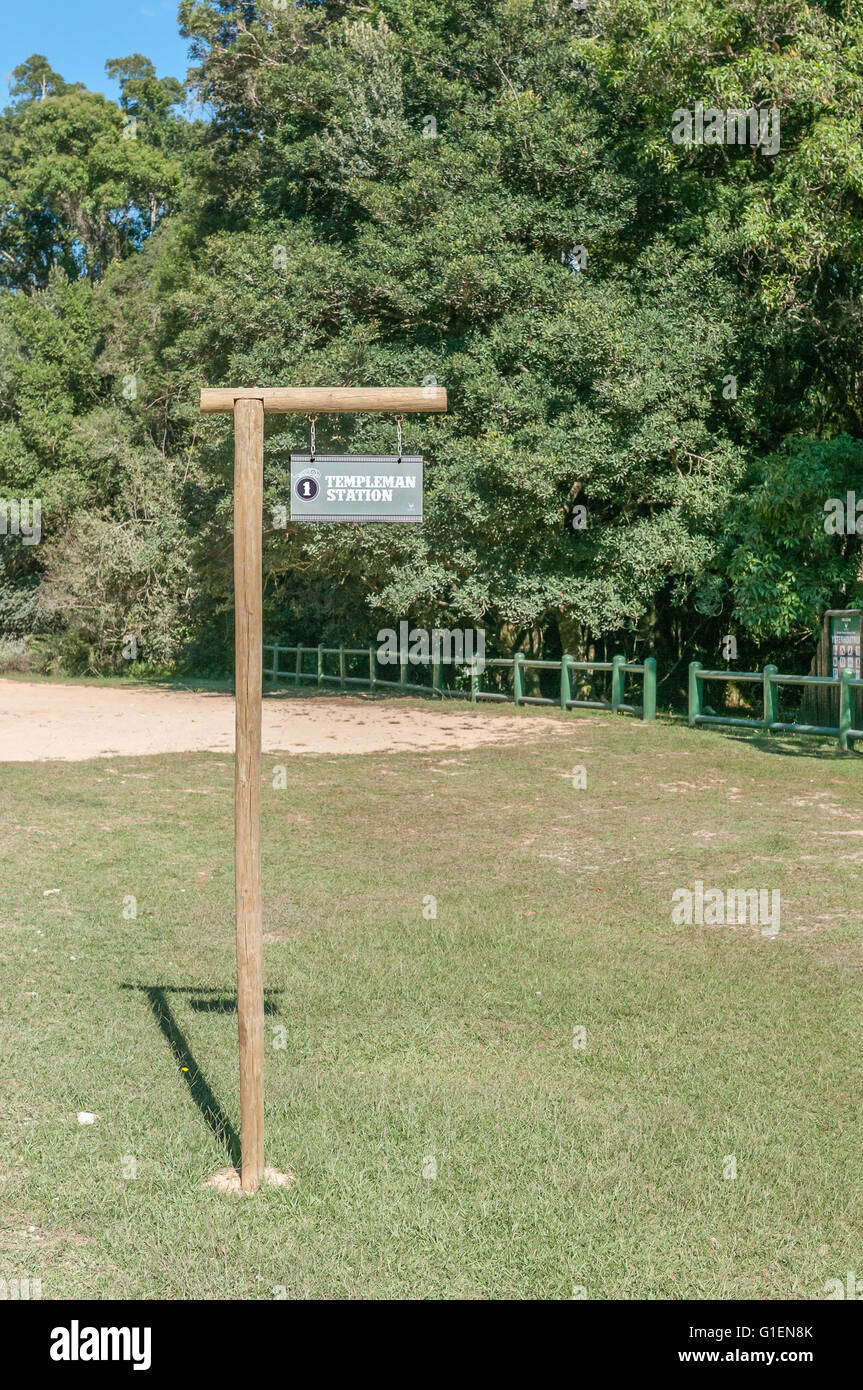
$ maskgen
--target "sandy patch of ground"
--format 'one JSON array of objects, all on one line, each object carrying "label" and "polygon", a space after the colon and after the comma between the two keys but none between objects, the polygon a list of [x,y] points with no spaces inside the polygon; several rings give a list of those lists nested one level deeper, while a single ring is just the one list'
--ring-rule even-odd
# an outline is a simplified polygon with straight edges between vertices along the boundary
[{"label": "sandy patch of ground", "polygon": [[[0,761],[84,760],[92,758],[197,751],[234,752],[234,700],[230,695],[130,687],[126,688],[0,680]],[[528,738],[552,728],[563,731],[561,723],[540,717],[528,719],[429,703],[425,708],[409,708],[394,700],[383,701],[354,696],[310,699],[265,697],[263,707],[263,748],[265,752],[330,753],[365,753],[387,751],[461,749]]]},{"label": "sandy patch of ground", "polygon": [[[241,1180],[241,1172],[236,1168],[229,1168],[220,1171],[202,1183],[202,1189],[213,1189],[223,1194],[242,1195]],[[298,1180],[295,1174],[290,1170],[282,1172],[271,1167],[265,1167],[263,1177],[263,1185],[289,1187]]]}]

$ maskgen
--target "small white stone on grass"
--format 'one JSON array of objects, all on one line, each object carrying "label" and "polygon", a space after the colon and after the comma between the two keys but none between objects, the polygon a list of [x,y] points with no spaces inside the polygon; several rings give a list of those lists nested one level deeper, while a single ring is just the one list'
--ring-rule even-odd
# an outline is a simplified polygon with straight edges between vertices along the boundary
[{"label": "small white stone on grass", "polygon": [[98,1117],[95,1113],[85,1112],[78,1112],[77,1117],[79,1124],[93,1124]]}]

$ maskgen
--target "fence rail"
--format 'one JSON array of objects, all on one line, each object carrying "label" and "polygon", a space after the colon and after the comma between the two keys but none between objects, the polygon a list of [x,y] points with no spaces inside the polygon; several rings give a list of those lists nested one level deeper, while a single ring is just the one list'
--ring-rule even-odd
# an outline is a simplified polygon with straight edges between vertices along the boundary
[{"label": "fence rail", "polygon": [[[837,677],[824,677],[780,674],[774,665],[766,665],[762,672],[744,672],[704,669],[697,660],[689,664],[688,719],[691,728],[700,725],[724,725],[760,728],[768,732],[786,731],[805,734],[836,736],[841,750],[848,750],[849,740],[863,739],[863,729],[853,728],[854,690],[863,690],[863,680],[854,679],[851,669],[841,670]],[[779,688],[782,684],[809,687],[830,687],[839,693],[838,726],[801,724],[779,720]],[[703,686],[704,681],[712,681],[761,683],[762,689],[763,713],[761,720],[751,717],[736,717],[703,713]]]},{"label": "fence rail", "polygon": [[[468,675],[469,687],[466,691],[443,685],[441,660],[429,659],[416,664],[431,668],[431,685],[408,681],[408,661],[400,661],[398,679],[389,679],[378,674],[379,663],[375,646],[368,648],[283,646],[277,643],[264,644],[264,677],[272,682],[315,683],[320,687],[334,683],[344,690],[351,686],[362,686],[372,691],[382,687],[401,691],[464,698],[474,703],[484,700],[526,705],[551,705],[562,709],[589,708],[640,715],[644,721],[655,721],[656,703],[656,660],[650,656],[642,663],[628,663],[623,655],[615,655],[611,661],[580,662],[565,654],[560,661],[532,660],[519,653],[512,658],[499,658],[459,663]],[[610,673],[610,699],[588,699],[573,695],[573,673]],[[528,693],[525,673],[534,670],[559,672],[559,688],[556,696]],[[482,690],[482,672],[486,667],[512,671],[512,692]],[[625,698],[626,676],[642,676],[642,705],[629,704]],[[368,663],[368,675],[348,675],[348,662],[357,657]],[[325,659],[338,657],[338,673],[327,672]],[[280,666],[280,657],[286,658],[287,667]],[[309,659],[314,663],[314,670],[307,669]],[[273,654],[268,666],[267,653]]]},{"label": "fence rail", "polygon": [[[397,679],[381,676],[376,647],[283,646],[278,643],[264,644],[264,677],[272,682],[312,683],[320,687],[333,683],[343,690],[355,685],[374,691],[379,688],[480,701],[553,706],[566,710],[582,708],[640,715],[644,721],[655,721],[657,673],[656,660],[650,656],[641,663],[629,662],[619,654],[608,661],[577,661],[566,653],[559,661],[532,659],[519,652],[512,658],[496,658],[452,664],[467,673],[467,689],[453,688],[443,683],[443,663],[438,659],[424,659],[414,664],[431,672],[431,684],[408,680],[409,661],[400,659]],[[688,717],[689,726],[718,725],[836,737],[843,752],[852,740],[863,740],[863,728],[854,728],[854,691],[863,690],[863,679],[855,679],[851,670],[843,670],[835,677],[784,674],[771,664],[759,672],[704,669],[698,660],[689,664]],[[779,690],[780,686],[827,687],[839,692],[838,725],[805,724],[779,720]],[[708,681],[757,684],[762,688],[763,717],[704,714],[703,684]],[[573,694],[574,675],[610,674],[609,699],[587,698]],[[526,677],[531,672],[558,672],[558,693],[554,696],[529,692]],[[482,689],[483,669],[512,672],[511,691]],[[630,704],[625,697],[626,677],[642,677],[642,705]],[[367,674],[349,674],[348,663],[359,658],[367,667]],[[337,673],[326,667],[336,657]]]}]

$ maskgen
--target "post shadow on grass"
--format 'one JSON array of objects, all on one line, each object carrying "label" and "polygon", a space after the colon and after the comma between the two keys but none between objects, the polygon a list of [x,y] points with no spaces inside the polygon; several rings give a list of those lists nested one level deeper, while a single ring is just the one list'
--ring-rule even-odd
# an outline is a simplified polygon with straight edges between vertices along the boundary
[{"label": "post shadow on grass", "polygon": [[[237,1013],[236,994],[225,991],[204,990],[192,987],[123,984],[121,988],[141,991],[146,998],[157,1024],[166,1040],[194,1102],[215,1138],[226,1150],[232,1166],[239,1168],[241,1161],[241,1144],[240,1137],[200,1069],[196,1059],[167,999],[169,992],[190,995],[189,1006],[196,1011],[224,1014]],[[279,989],[268,989],[265,993],[264,1012],[271,1015],[277,1012],[276,1003],[269,996],[281,993]]]},{"label": "post shadow on grass", "polygon": [[[847,758],[849,754],[841,754],[835,738],[828,736],[812,736],[800,734],[793,734],[789,731],[771,733],[722,730],[724,736],[733,741],[754,747],[760,751],[775,755],[819,761],[835,761],[839,758]],[[857,749],[851,748],[851,752],[863,752],[863,741],[857,740]]]}]

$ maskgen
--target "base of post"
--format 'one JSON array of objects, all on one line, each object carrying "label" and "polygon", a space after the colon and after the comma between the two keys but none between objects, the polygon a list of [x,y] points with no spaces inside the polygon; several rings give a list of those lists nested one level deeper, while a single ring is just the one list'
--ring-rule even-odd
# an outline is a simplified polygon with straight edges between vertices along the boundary
[{"label": "base of post", "polygon": [[[232,1167],[221,1170],[202,1183],[202,1189],[214,1189],[224,1194],[237,1195],[254,1195],[243,1193],[241,1182],[241,1173],[239,1169]],[[299,1178],[289,1170],[282,1172],[271,1167],[265,1167],[262,1185],[288,1187],[292,1186]]]}]

